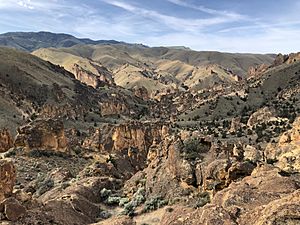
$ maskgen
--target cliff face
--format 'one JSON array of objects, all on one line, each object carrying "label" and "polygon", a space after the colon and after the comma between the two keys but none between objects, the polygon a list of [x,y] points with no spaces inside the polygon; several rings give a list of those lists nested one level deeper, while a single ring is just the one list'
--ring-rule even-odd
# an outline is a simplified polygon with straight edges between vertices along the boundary
[{"label": "cliff face", "polygon": [[38,120],[19,128],[15,143],[16,147],[24,147],[27,151],[34,150],[43,150],[66,151],[67,147],[67,142],[64,131],[64,127],[63,122],[57,120],[50,119],[46,120]]},{"label": "cliff face", "polygon": [[75,76],[76,79],[82,82],[95,88],[102,87],[106,85],[114,85],[114,80],[113,82],[112,74],[104,67],[97,65],[91,64],[95,70],[96,72],[97,70],[96,74],[92,73],[92,72],[85,69],[79,65],[75,63],[72,68],[71,71]]},{"label": "cliff face", "polygon": [[109,161],[110,159],[113,163],[114,167],[119,173],[128,178],[138,171],[145,168],[147,161],[147,156],[153,143],[157,141],[160,142],[164,133],[162,130],[162,125],[155,125],[136,122],[112,126],[107,126],[100,129],[96,129],[94,133],[90,136],[86,138],[83,144],[83,148],[88,148],[107,156]]}]

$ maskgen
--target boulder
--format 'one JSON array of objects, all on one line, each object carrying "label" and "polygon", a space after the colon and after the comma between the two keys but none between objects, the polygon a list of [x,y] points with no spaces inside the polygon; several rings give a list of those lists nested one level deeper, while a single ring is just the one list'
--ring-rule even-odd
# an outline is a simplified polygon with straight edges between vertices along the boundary
[{"label": "boulder", "polygon": [[21,205],[19,201],[12,197],[6,199],[0,203],[0,208],[4,209],[3,210],[4,216],[5,216],[7,220],[12,221],[17,221],[20,217],[26,213],[26,211],[25,207]]},{"label": "boulder", "polygon": [[140,87],[136,86],[134,87],[133,88],[134,94],[138,97],[142,99],[147,101],[148,99],[149,101],[149,93],[147,89],[143,86]]},{"label": "boulder", "polygon": [[88,178],[85,178],[78,181],[63,189],[59,187],[54,188],[39,197],[38,201],[44,206],[43,211],[48,213],[46,214],[55,220],[56,223],[65,225],[82,224],[82,225],[86,224],[95,223],[100,215],[102,210],[99,205],[101,201],[101,196],[100,191],[104,188],[111,190],[118,189],[120,188],[120,181],[118,180],[107,177],[92,177]]}]

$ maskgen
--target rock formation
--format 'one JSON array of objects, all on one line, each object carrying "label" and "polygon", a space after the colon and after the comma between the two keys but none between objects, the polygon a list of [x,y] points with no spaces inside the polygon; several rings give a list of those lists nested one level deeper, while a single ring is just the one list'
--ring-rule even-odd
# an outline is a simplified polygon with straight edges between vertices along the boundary
[{"label": "rock formation", "polygon": [[65,152],[67,148],[67,142],[64,131],[64,127],[63,122],[58,120],[49,119],[47,120],[37,120],[29,124],[22,127],[18,130],[18,134],[15,141],[15,145],[19,147],[23,147],[27,149],[27,151],[34,150],[48,150],[61,151]]},{"label": "rock formation", "polygon": [[273,144],[269,144],[266,148],[265,152],[267,160],[275,162],[275,165],[282,169],[284,171],[291,173],[299,173],[300,171],[300,149],[299,145],[300,139],[300,118],[297,118],[293,124],[293,126],[291,130],[289,130],[282,134],[280,138],[278,143],[274,145]]},{"label": "rock formation", "polygon": [[14,166],[12,162],[4,160],[0,160],[0,202],[4,200],[6,198],[12,195],[13,187],[15,185],[16,179],[16,171]]},{"label": "rock formation", "polygon": [[245,225],[260,224],[271,224],[280,222],[283,224],[296,224],[299,219],[299,192],[297,183],[294,177],[285,177],[280,175],[278,169],[267,166],[262,166],[254,171],[251,176],[245,178],[241,181],[236,183],[232,183],[229,187],[217,193],[214,197],[211,203],[194,211],[188,210],[187,213],[182,210],[176,210],[171,213],[166,213],[160,225],[167,225],[171,224],[182,225],[211,224],[241,224]]},{"label": "rock formation", "polygon": [[7,129],[2,129],[4,130],[0,130],[0,153],[6,152],[8,150],[12,147],[13,147],[13,139],[10,133]]}]

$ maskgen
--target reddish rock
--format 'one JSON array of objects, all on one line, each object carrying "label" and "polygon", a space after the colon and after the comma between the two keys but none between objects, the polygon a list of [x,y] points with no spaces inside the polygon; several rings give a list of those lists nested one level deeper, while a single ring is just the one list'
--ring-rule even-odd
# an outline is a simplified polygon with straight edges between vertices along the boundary
[{"label": "reddish rock", "polygon": [[7,219],[11,221],[17,221],[20,217],[26,213],[26,211],[25,207],[20,204],[16,199],[11,197],[6,199],[0,203],[2,209],[3,207],[4,211],[4,214]]},{"label": "reddish rock", "polygon": [[7,129],[2,129],[4,130],[0,130],[0,153],[6,152],[7,151],[11,148],[13,147],[13,139],[10,133]]},{"label": "reddish rock", "polygon": [[5,160],[0,160],[0,201],[1,201],[7,197],[11,196],[16,179],[16,171],[14,166],[13,163]]},{"label": "reddish rock", "polygon": [[257,77],[261,75],[267,71],[270,67],[271,66],[264,64],[260,64],[262,65],[254,66],[250,67],[248,70],[248,77]]},{"label": "reddish rock", "polygon": [[133,88],[134,94],[138,97],[144,100],[149,100],[149,94],[147,89],[143,86],[141,87],[137,87],[137,86]]}]

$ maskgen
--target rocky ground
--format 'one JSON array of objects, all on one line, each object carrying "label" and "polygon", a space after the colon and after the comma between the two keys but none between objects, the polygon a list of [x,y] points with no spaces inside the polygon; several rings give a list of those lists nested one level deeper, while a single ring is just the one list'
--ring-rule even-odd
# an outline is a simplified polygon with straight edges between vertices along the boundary
[{"label": "rocky ground", "polygon": [[[2,67],[1,77],[2,103],[11,108],[2,108],[0,112],[7,118],[0,133],[0,214],[1,224],[24,225],[34,224],[81,225],[85,224],[120,225],[165,225],[228,224],[243,225],[282,224],[293,225],[300,224],[300,99],[299,84],[300,66],[297,55],[279,56],[272,65],[251,69],[251,77],[236,85],[222,86],[218,89],[180,90],[159,91],[153,96],[142,86],[130,91],[114,84],[110,74],[108,79],[101,78],[89,80],[90,74],[80,73],[81,79],[87,79],[93,87],[80,83],[75,76],[61,68],[40,60],[26,53],[18,53],[9,51],[10,60],[25,55],[27,64],[47,73],[53,79],[59,81],[54,86],[45,75],[42,80],[30,66]],[[20,76],[24,81],[32,83],[30,91],[13,81],[12,76]],[[43,82],[48,82],[42,90],[38,89]]]}]

